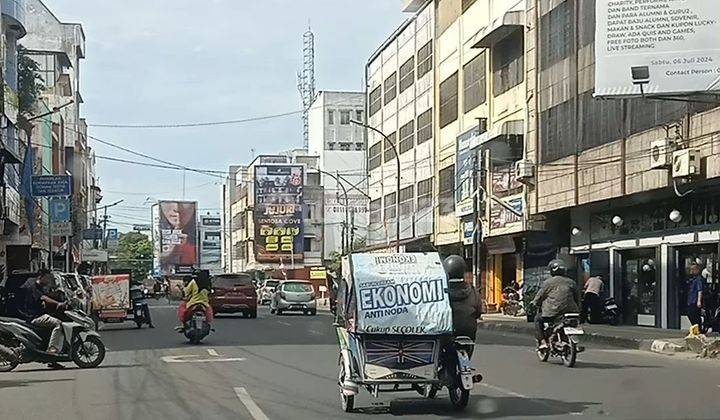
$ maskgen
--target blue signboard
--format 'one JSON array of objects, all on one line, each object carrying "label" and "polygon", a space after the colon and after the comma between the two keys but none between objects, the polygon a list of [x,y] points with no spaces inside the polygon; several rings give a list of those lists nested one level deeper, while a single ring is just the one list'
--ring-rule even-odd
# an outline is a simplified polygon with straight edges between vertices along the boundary
[{"label": "blue signboard", "polygon": [[71,207],[70,200],[66,198],[58,198],[49,201],[49,206],[50,220],[53,222],[66,222],[71,220]]},{"label": "blue signboard", "polygon": [[107,229],[107,240],[110,241],[115,241],[119,240],[119,234],[118,229]]},{"label": "blue signboard", "polygon": [[72,177],[69,175],[44,175],[40,176],[32,176],[32,196],[35,197],[64,196],[71,196],[72,192]]},{"label": "blue signboard", "polygon": [[103,230],[100,228],[90,228],[88,229],[84,229],[82,234],[83,238],[83,240],[101,240],[103,237]]}]

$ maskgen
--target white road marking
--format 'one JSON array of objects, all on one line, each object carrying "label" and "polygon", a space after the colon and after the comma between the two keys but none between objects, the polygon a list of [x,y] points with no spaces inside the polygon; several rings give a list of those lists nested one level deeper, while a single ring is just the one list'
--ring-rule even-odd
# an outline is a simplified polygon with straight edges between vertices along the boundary
[{"label": "white road marking", "polygon": [[309,330],[310,333],[314,335],[322,335],[322,333],[318,331],[314,330]]},{"label": "white road marking", "polygon": [[255,420],[270,420],[263,412],[259,407],[253,400],[247,391],[244,387],[235,387],[234,390],[237,396]]},{"label": "white road marking", "polygon": [[290,326],[292,324],[288,323],[282,321],[278,321],[278,323],[286,326]]},{"label": "white road marking", "polygon": [[160,359],[166,363],[201,363],[224,362],[232,362],[245,361],[245,358],[201,358],[204,356],[198,355],[177,355],[173,356],[164,356]]},{"label": "white road marking", "polygon": [[207,352],[210,356],[219,357],[219,355],[216,350],[212,349],[213,348],[209,348],[208,347]]}]

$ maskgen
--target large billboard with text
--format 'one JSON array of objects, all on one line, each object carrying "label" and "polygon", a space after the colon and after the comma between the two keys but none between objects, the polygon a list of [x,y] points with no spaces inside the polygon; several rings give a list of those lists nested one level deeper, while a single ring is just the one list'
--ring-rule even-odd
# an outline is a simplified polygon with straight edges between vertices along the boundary
[{"label": "large billboard with text", "polygon": [[209,270],[211,274],[218,274],[222,272],[221,259],[222,223],[221,217],[216,215],[200,215],[199,229],[200,239],[199,238],[200,253],[199,268]]},{"label": "large billboard with text", "polygon": [[699,0],[596,0],[595,81],[595,96],[622,96],[646,94],[678,94],[696,92],[720,91],[720,5],[717,1]]},{"label": "large billboard with text", "polygon": [[197,243],[197,203],[186,201],[160,201],[153,209],[153,237],[155,248],[155,274],[171,274],[189,267],[197,267],[198,260]]},{"label": "large billboard with text", "polygon": [[284,262],[303,261],[303,201],[304,167],[300,165],[264,165],[254,167],[254,204],[253,218],[255,229],[255,259],[259,262]]}]

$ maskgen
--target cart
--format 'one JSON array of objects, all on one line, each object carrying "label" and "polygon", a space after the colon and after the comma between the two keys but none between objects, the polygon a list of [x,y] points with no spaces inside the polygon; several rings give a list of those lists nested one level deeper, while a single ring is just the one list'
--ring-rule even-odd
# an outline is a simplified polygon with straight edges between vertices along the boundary
[{"label": "cart", "polygon": [[343,273],[337,296],[336,329],[340,349],[338,361],[338,383],[343,411],[350,412],[354,410],[356,396],[363,388],[376,398],[380,393],[412,391],[432,399],[442,387],[448,388],[452,405],[462,410],[468,403],[469,395],[474,383],[480,380],[480,375],[473,375],[470,363],[473,341],[466,337],[452,337],[452,313],[447,292],[448,282],[438,253],[405,253],[401,254],[352,254],[342,260]]}]

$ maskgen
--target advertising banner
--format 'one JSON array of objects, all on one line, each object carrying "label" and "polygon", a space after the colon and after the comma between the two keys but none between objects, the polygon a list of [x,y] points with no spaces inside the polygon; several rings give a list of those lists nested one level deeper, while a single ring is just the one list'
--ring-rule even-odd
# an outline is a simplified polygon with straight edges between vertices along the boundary
[{"label": "advertising banner", "polygon": [[218,216],[210,216],[206,215],[200,217],[200,259],[199,264],[200,268],[209,270],[212,275],[218,273],[222,272],[221,257],[222,219]]},{"label": "advertising banner", "polygon": [[438,253],[394,253],[392,254],[352,254],[352,281],[357,301],[357,332],[371,334],[414,335],[435,335],[452,333],[452,313],[447,292],[448,282]]},{"label": "advertising banner", "polygon": [[119,275],[104,275],[92,277],[93,297],[93,309],[102,311],[107,310],[130,309],[130,298],[129,294],[130,288],[130,276],[126,274]]},{"label": "advertising banner", "polygon": [[197,244],[197,203],[184,201],[160,201],[157,206],[158,210],[157,221],[160,243],[159,262],[159,272],[163,274],[174,273],[178,266],[190,267],[197,266],[198,261]]},{"label": "advertising banner", "polygon": [[256,261],[261,262],[303,261],[303,199],[304,167],[299,165],[268,165],[255,167],[254,179],[255,193],[255,207],[253,213],[255,229],[255,245]]},{"label": "advertising banner", "polygon": [[153,275],[161,275],[162,273],[160,267],[160,256],[162,247],[161,243],[160,224],[160,218],[159,213],[160,207],[157,203],[151,207],[151,213],[152,227],[151,234],[153,246]]},{"label": "advertising banner", "polygon": [[457,217],[471,214],[473,210],[473,204],[472,197],[476,182],[473,178],[473,169],[477,152],[477,147],[479,144],[477,130],[476,128],[457,136],[456,145],[457,160],[455,170],[455,182],[456,188],[455,192],[456,212]]},{"label": "advertising banner", "polygon": [[640,84],[645,94],[662,94],[719,91],[720,87],[720,8],[717,1],[698,0],[596,0],[595,81],[595,96],[641,95]]}]

